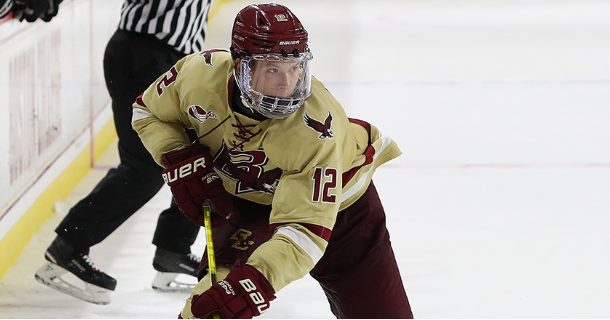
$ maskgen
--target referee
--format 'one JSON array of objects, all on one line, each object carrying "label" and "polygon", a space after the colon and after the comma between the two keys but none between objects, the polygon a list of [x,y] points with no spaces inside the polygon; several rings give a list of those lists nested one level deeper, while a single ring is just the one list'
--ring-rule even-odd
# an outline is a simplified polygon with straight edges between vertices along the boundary
[{"label": "referee", "polygon": [[[68,290],[52,281],[53,277],[61,279],[61,275],[67,270],[86,282],[109,291],[115,290],[116,280],[95,267],[88,256],[90,247],[102,241],[155,195],[163,185],[162,168],[156,164],[131,126],[132,105],[136,99],[147,87],[185,55],[203,50],[208,15],[213,0],[126,0],[122,5],[120,22],[116,31],[107,44],[104,57],[104,72],[106,85],[112,100],[112,107],[118,140],[120,163],[116,168],[110,169],[89,195],[75,205],[55,230],[57,236],[45,254],[46,264],[37,272],[36,277],[42,283],[86,301],[102,304],[110,303],[107,292],[94,293],[72,288]],[[184,216],[172,200],[171,206],[160,214],[153,240],[156,249],[153,265],[158,272],[152,287],[162,291],[181,290],[172,283],[177,273],[196,276],[200,258],[192,254],[190,248],[195,241],[199,228]],[[189,293],[192,288],[181,288]]]}]

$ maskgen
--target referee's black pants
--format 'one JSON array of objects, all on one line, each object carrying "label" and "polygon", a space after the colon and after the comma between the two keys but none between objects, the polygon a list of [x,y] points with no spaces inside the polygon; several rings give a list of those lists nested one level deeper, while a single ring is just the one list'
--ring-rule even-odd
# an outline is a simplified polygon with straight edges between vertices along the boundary
[{"label": "referee's black pants", "polygon": [[[117,167],[109,170],[107,174],[96,186],[90,194],[75,205],[55,230],[58,235],[72,244],[78,249],[85,250],[103,240],[153,197],[164,184],[161,174],[163,169],[155,163],[152,157],[143,145],[138,135],[131,127],[132,105],[137,97],[161,75],[170,69],[184,54],[180,53],[152,36],[117,30],[107,45],[104,57],[104,73],[107,88],[111,97],[115,125],[119,140],[118,144],[120,163]],[[198,234],[199,227],[188,220],[179,210],[172,200],[170,207],[160,214],[152,243],[163,249],[179,253],[188,253]]]}]

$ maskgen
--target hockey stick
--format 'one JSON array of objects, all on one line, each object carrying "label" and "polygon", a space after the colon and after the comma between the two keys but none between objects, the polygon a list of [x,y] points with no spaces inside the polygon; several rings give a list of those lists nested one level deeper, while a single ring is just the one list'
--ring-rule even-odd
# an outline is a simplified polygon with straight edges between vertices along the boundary
[{"label": "hockey stick", "polygon": [[[203,209],[204,215],[204,226],[206,230],[206,237],[207,255],[209,270],[210,275],[211,285],[214,285],[217,281],[216,269],[214,249],[213,244],[212,230],[211,217],[211,212],[210,207],[204,205]],[[217,312],[213,314],[213,319],[220,319],[220,314],[221,313]]]}]

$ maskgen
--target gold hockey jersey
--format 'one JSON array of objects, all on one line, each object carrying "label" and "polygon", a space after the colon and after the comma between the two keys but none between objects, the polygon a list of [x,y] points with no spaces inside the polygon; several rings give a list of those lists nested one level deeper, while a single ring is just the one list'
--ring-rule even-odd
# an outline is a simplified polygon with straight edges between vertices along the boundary
[{"label": "gold hockey jersey", "polygon": [[325,249],[338,212],[356,201],[366,190],[377,167],[401,154],[394,140],[380,134],[377,128],[363,121],[348,118],[341,106],[317,78],[312,80],[312,94],[296,112],[283,119],[255,120],[233,111],[232,97],[234,88],[233,63],[230,53],[225,50],[215,49],[187,56],[159,78],[134,102],[133,127],[139,134],[145,146],[161,166],[160,158],[164,153],[186,147],[191,144],[183,128],[191,128],[196,131],[202,144],[209,146],[214,157],[215,167],[228,191],[236,196],[259,203],[272,205],[270,225],[275,228],[274,236],[254,251],[247,262],[266,276],[276,291],[309,272],[321,257]]}]

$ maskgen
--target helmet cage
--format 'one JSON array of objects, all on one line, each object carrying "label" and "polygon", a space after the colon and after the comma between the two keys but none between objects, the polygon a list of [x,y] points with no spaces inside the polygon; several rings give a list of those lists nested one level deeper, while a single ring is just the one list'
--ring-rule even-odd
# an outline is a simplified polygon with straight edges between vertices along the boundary
[{"label": "helmet cage", "polygon": [[[242,100],[246,106],[255,110],[267,118],[276,119],[281,119],[286,117],[293,113],[304,104],[305,100],[311,95],[311,63],[313,56],[310,52],[296,53],[288,55],[274,54],[255,54],[241,58],[238,66],[234,71],[234,75],[237,84],[242,94]],[[282,97],[267,95],[254,89],[252,82],[252,67],[256,61],[280,62],[285,61],[298,63],[299,72],[299,76],[295,86],[291,94],[286,97]]]}]

